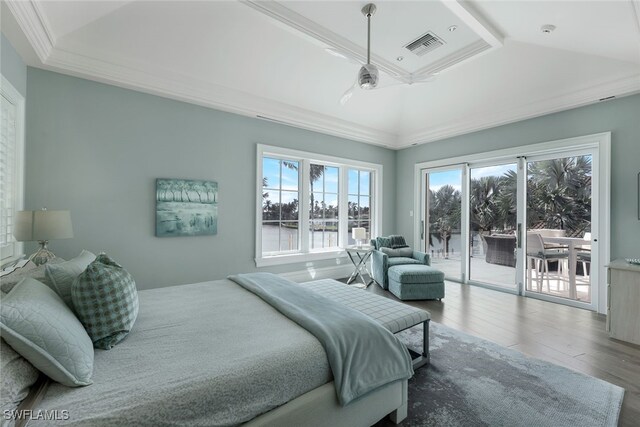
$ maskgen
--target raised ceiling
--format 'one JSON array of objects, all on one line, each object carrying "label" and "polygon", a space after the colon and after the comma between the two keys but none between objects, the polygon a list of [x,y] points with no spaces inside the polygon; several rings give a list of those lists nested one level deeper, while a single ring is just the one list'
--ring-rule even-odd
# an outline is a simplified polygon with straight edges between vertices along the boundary
[{"label": "raised ceiling", "polygon": [[[343,92],[354,83],[361,62],[366,58],[366,21],[360,10],[367,2],[345,1],[83,1],[3,1],[2,29],[30,65],[246,115],[263,117],[308,129],[393,148],[400,148],[595,102],[611,96],[623,96],[640,91],[640,4],[638,0],[580,1],[433,1],[377,1],[377,12],[372,19],[372,62],[382,70],[382,89],[369,91],[358,90],[346,105],[338,103]],[[428,32],[437,36],[443,44],[421,57],[409,51],[404,46]],[[436,79],[425,84],[401,84],[436,74]],[[554,24],[557,29],[549,35],[539,31],[543,24]],[[328,50],[357,60],[351,61],[329,54]]]}]

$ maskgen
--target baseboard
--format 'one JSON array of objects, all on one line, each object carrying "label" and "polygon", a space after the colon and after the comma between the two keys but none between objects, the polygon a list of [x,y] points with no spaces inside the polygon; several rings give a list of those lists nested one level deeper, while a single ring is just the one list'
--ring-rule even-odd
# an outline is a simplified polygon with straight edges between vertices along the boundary
[{"label": "baseboard", "polygon": [[307,281],[325,279],[337,279],[349,277],[354,269],[354,265],[349,264],[318,268],[311,267],[307,268],[309,269],[283,273],[278,274],[287,279],[298,283]]}]

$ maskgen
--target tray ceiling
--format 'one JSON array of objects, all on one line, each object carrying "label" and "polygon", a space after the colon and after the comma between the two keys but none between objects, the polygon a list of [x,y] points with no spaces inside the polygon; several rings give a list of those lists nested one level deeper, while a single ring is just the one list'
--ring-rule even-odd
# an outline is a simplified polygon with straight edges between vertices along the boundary
[{"label": "tray ceiling", "polygon": [[[256,2],[214,1],[3,1],[3,30],[30,65],[246,115],[267,118],[300,127],[393,148],[417,144],[591,103],[610,96],[622,96],[640,91],[640,7],[635,0],[606,1],[504,2],[488,1],[380,1],[372,21],[372,62],[380,68],[382,89],[370,91],[358,90],[345,106],[338,102],[343,92],[352,85],[366,53],[366,21],[360,11],[365,2],[341,1]],[[443,45],[419,57],[403,46],[430,31],[443,40]],[[407,85],[413,78],[436,74],[434,82]],[[557,28],[552,34],[542,34],[540,26],[553,23]],[[328,50],[353,58],[355,62],[328,54]]]}]

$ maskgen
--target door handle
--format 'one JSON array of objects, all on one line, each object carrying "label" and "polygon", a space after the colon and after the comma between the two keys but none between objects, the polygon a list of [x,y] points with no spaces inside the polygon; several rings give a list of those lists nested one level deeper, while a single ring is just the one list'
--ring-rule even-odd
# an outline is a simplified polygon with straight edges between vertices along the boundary
[{"label": "door handle", "polygon": [[421,240],[424,240],[424,221],[421,221],[421,228],[420,230]]},{"label": "door handle", "polygon": [[522,247],[522,225],[523,224],[519,223],[517,225],[517,237],[516,235],[517,241],[517,248],[521,249]]}]

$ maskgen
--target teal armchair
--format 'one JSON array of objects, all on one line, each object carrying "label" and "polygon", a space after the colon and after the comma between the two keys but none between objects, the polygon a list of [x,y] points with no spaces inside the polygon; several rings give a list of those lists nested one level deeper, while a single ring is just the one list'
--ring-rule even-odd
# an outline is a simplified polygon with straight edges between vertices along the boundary
[{"label": "teal armchair", "polygon": [[395,235],[387,237],[379,237],[371,240],[371,245],[374,249],[371,257],[373,278],[376,283],[384,289],[388,289],[388,269],[393,266],[399,265],[414,264],[430,265],[430,255],[426,253],[414,250],[408,247],[403,237]]}]

